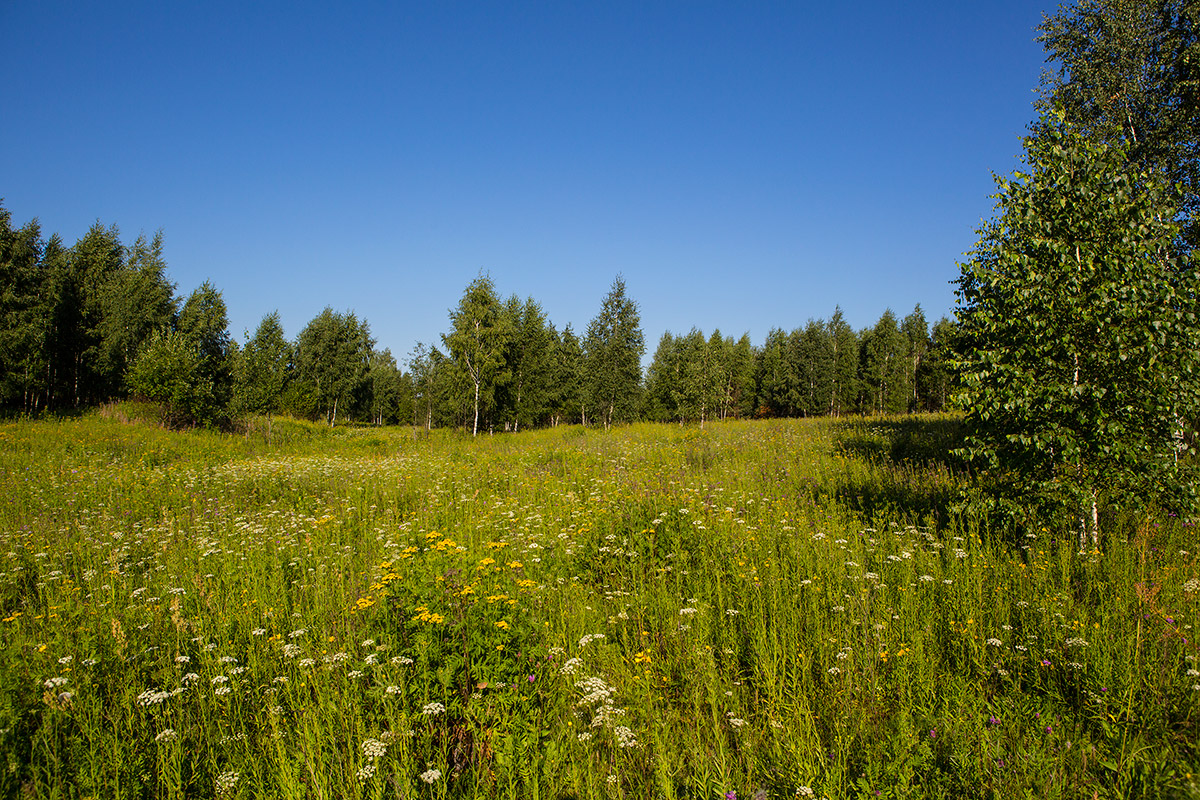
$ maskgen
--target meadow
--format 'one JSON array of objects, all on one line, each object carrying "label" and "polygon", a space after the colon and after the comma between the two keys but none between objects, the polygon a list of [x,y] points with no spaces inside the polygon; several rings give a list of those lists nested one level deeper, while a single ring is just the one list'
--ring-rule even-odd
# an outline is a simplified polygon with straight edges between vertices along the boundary
[{"label": "meadow", "polygon": [[0,423],[0,796],[50,798],[567,798],[1200,797],[1199,544],[1192,519],[1108,519],[1099,550],[1081,550],[1069,520],[1016,536],[955,512],[963,479],[945,459],[957,422],[953,417],[728,422],[697,428],[647,424],[605,431],[569,427],[474,439],[444,431],[338,429],[275,418],[237,435],[163,430],[110,411],[73,419]]}]

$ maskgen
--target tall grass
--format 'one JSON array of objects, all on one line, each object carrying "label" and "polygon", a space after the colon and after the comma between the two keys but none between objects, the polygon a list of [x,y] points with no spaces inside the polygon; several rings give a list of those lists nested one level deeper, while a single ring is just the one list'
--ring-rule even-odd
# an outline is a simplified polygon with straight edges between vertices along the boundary
[{"label": "tall grass", "polygon": [[571,428],[468,440],[447,432],[344,430],[274,419],[234,435],[169,432],[111,414],[62,421],[4,423],[0,433],[0,795],[42,797],[805,797],[1166,797],[1198,794],[1200,685],[1194,627],[1200,602],[1200,546],[1191,520],[1146,519],[1113,526],[1100,551],[1078,552],[1076,536],[1054,520],[1018,541],[996,536],[952,509],[962,479],[943,461],[954,418],[726,423],[700,430],[644,424],[607,433]]}]

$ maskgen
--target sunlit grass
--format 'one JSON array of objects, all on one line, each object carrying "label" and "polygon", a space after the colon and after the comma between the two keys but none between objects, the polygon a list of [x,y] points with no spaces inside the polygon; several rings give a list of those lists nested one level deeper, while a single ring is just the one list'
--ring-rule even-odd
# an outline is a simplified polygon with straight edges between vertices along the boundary
[{"label": "sunlit grass", "polygon": [[955,419],[741,422],[690,428],[641,425],[606,433],[569,427],[472,441],[444,431],[330,429],[278,419],[238,434],[172,433],[110,413],[73,420],[0,424],[0,795],[50,797],[738,797],[1015,796],[1186,796],[1197,792],[1199,546],[1190,520],[1115,521],[1101,552],[1076,552],[1077,538],[1054,522],[1016,542],[954,515],[959,480],[941,459]]}]

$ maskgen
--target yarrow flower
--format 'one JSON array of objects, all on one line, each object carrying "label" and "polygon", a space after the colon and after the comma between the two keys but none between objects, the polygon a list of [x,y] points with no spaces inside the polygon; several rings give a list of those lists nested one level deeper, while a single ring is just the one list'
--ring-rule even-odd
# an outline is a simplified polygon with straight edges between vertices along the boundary
[{"label": "yarrow flower", "polygon": [[216,794],[220,797],[232,792],[238,781],[240,776],[239,772],[229,771],[218,775],[215,782]]},{"label": "yarrow flower", "polygon": [[152,689],[145,691],[138,695],[136,700],[139,705],[146,706],[160,704],[171,696],[171,693],[166,691]]},{"label": "yarrow flower", "polygon": [[383,741],[373,738],[367,738],[362,744],[362,749],[365,756],[372,759],[376,759],[381,757],[387,753],[387,745]]},{"label": "yarrow flower", "polygon": [[420,779],[426,783],[431,785],[440,779],[442,775],[440,770],[431,768],[420,775]]},{"label": "yarrow flower", "polygon": [[434,716],[442,714],[445,712],[445,706],[439,702],[431,702],[422,707],[422,714],[428,716]]}]

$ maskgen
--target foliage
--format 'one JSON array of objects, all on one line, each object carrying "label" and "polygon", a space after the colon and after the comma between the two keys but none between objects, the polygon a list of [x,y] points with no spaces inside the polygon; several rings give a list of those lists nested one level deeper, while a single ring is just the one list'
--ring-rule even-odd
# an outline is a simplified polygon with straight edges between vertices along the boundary
[{"label": "foliage", "polygon": [[149,243],[140,235],[131,246],[123,250],[122,264],[99,289],[103,311],[98,325],[99,345],[98,360],[114,386],[120,386],[122,377],[143,345],[154,332],[174,324],[177,307],[173,285],[166,279],[166,265],[163,255],[163,236],[160,230]]},{"label": "foliage", "polygon": [[164,422],[171,426],[215,423],[220,408],[215,401],[211,375],[205,367],[203,357],[192,339],[181,331],[163,329],[153,333],[131,365],[127,377],[128,388],[134,396],[160,404],[163,408]]},{"label": "foliage", "polygon": [[497,410],[506,430],[515,431],[537,425],[547,415],[550,369],[552,354],[552,335],[542,308],[533,298],[528,298],[522,303],[515,294],[503,305],[504,327],[509,333],[503,360],[507,367],[508,380],[499,386]]},{"label": "foliage", "polygon": [[297,338],[295,353],[297,384],[301,391],[308,391],[317,411],[331,427],[336,425],[339,405],[345,406],[351,399],[352,394],[366,374],[373,345],[367,323],[359,321],[353,312],[339,313],[328,307],[307,324]]},{"label": "foliage", "polygon": [[1167,183],[1183,186],[1181,209],[1184,235],[1189,249],[1200,243],[1200,105],[1200,7],[1194,0],[1081,0],[1048,16],[1040,27],[1040,39],[1054,68],[1045,75],[1040,106],[1046,120],[1056,108],[1089,139],[1123,148],[1136,171],[1154,174]]},{"label": "foliage", "polygon": [[512,332],[509,319],[505,315],[490,277],[480,275],[466,289],[457,308],[450,313],[453,330],[442,337],[451,357],[472,390],[470,426],[473,436],[478,434],[481,406],[486,416],[494,401],[497,387],[512,378],[504,357]]},{"label": "foliage", "polygon": [[587,394],[591,410],[607,430],[614,422],[632,420],[639,406],[639,393],[641,386],[641,359],[645,348],[637,304],[627,296],[623,277],[617,276],[603,301],[600,312],[589,324],[583,347],[585,355],[584,372]]},{"label": "foliage", "polygon": [[968,434],[962,452],[993,487],[993,500],[1024,512],[1029,526],[1050,506],[1065,508],[1095,536],[1098,508],[1159,503],[1190,508],[1192,479],[1188,460],[1179,458],[1183,422],[1195,419],[1198,372],[1197,273],[1192,265],[1173,256],[1178,232],[1172,195],[1153,175],[1131,174],[1123,150],[1090,141],[1060,120],[1044,120],[1039,135],[1026,140],[1028,172],[998,181],[997,217],[984,227],[959,280],[958,402],[966,409]]},{"label": "foliage", "polygon": [[284,391],[292,376],[292,364],[293,350],[291,344],[286,340],[278,311],[265,315],[254,334],[240,350],[234,364],[233,410],[237,414],[264,414],[275,413],[281,410]]}]

